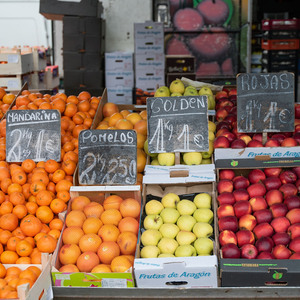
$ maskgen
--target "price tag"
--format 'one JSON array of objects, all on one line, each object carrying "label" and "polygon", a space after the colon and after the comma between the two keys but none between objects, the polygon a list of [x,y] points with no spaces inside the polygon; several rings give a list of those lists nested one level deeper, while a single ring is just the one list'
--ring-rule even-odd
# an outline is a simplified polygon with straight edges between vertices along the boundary
[{"label": "price tag", "polygon": [[61,116],[59,110],[9,110],[6,115],[6,160],[9,162],[21,162],[27,159],[31,159],[35,161],[45,161],[51,159],[58,161],[61,161]]},{"label": "price tag", "polygon": [[238,132],[254,133],[255,132],[294,132],[294,102],[294,74],[286,72],[281,73],[273,73],[253,74],[249,73],[239,74],[237,77],[237,123]]},{"label": "price tag", "polygon": [[208,121],[207,96],[183,96],[181,97],[168,97],[158,98],[156,97],[147,99],[148,140],[148,148],[150,153],[179,152],[199,152],[208,151],[209,147],[208,134]]},{"label": "price tag", "polygon": [[82,130],[79,135],[79,183],[82,185],[130,185],[136,183],[137,169],[137,136],[135,130]]}]

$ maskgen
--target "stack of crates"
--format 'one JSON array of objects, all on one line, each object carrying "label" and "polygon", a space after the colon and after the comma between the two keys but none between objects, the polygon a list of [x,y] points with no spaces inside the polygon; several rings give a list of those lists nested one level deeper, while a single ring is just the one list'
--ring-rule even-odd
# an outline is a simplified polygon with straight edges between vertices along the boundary
[{"label": "stack of crates", "polygon": [[281,72],[285,71],[295,73],[295,80],[297,80],[298,72],[298,62],[299,40],[300,19],[267,19],[262,21],[262,26],[263,36],[262,40],[261,45],[263,51],[262,56],[262,72]]},{"label": "stack of crates", "polygon": [[78,94],[82,91],[87,91],[94,95],[101,96],[104,88],[104,63],[105,41],[104,37],[105,33],[105,22],[103,19],[96,17],[72,16],[63,16],[63,57],[64,79],[64,89],[67,94]]}]

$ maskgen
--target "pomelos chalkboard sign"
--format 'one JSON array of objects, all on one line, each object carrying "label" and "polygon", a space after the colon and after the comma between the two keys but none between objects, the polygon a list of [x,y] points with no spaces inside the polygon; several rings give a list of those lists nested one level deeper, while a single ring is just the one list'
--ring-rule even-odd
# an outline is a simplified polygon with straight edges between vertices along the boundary
[{"label": "pomelos chalkboard sign", "polygon": [[242,73],[237,75],[237,122],[238,132],[244,132],[248,133],[255,132],[294,132],[294,106],[295,102],[294,95],[294,73],[282,72],[280,73],[264,73],[260,74],[252,73]]},{"label": "pomelos chalkboard sign", "polygon": [[180,96],[178,97],[155,97],[147,99],[148,140],[148,148],[150,153],[179,152],[197,152],[208,151],[209,147],[208,132],[208,115],[207,96]]},{"label": "pomelos chalkboard sign", "polygon": [[61,116],[59,110],[11,110],[7,112],[6,117],[6,158],[7,162],[21,162],[28,158],[37,162],[52,159],[57,161],[61,161]]},{"label": "pomelos chalkboard sign", "polygon": [[137,136],[135,130],[82,130],[79,135],[79,161],[78,165],[79,181],[79,185],[130,185],[136,183],[137,171]]}]

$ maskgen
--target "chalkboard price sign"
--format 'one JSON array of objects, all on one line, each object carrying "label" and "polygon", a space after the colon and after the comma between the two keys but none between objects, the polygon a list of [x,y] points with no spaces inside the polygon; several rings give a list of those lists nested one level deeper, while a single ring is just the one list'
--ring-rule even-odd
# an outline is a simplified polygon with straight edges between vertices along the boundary
[{"label": "chalkboard price sign", "polygon": [[137,170],[137,166],[136,162],[137,158],[137,136],[135,130],[82,130],[79,135],[79,184],[84,185],[128,185],[136,183]]},{"label": "chalkboard price sign", "polygon": [[255,132],[290,132],[294,131],[294,73],[282,72],[280,73],[273,73],[253,74],[249,73],[239,74],[237,77],[237,122],[238,132],[244,132],[248,133]]},{"label": "chalkboard price sign", "polygon": [[208,151],[209,147],[208,134],[208,121],[207,100],[207,96],[184,96],[180,97],[166,97],[160,98],[156,97],[147,99],[148,140],[148,149],[150,153],[179,152],[197,152]]},{"label": "chalkboard price sign", "polygon": [[52,159],[57,161],[61,161],[61,116],[59,110],[9,110],[6,115],[6,160],[9,162],[21,162],[27,159],[31,159],[37,162]]}]

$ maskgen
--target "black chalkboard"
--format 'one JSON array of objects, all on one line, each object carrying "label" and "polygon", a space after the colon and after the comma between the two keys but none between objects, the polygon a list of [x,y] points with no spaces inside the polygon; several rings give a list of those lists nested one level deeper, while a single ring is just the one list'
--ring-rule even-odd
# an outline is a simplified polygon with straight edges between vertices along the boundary
[{"label": "black chalkboard", "polygon": [[261,73],[263,74],[250,73],[238,74],[237,79],[237,126],[238,132],[290,132],[294,131],[294,73],[282,72],[280,73]]},{"label": "black chalkboard", "polygon": [[51,159],[58,161],[61,161],[61,116],[59,110],[9,110],[6,115],[6,160],[9,162],[21,162],[28,158],[38,162],[39,161],[45,161]]},{"label": "black chalkboard", "polygon": [[128,185],[136,183],[137,169],[137,136],[135,130],[82,130],[79,135],[79,164],[79,184],[84,185]]},{"label": "black chalkboard", "polygon": [[208,136],[208,121],[207,100],[207,96],[182,96],[180,97],[162,97],[164,98],[155,97],[147,99],[148,146],[148,147],[150,153],[178,152],[197,152],[208,151],[209,147]]}]

